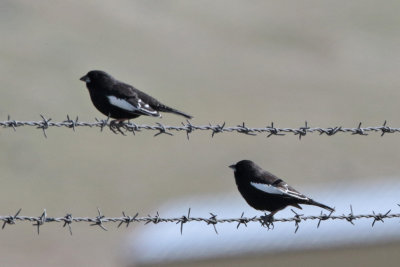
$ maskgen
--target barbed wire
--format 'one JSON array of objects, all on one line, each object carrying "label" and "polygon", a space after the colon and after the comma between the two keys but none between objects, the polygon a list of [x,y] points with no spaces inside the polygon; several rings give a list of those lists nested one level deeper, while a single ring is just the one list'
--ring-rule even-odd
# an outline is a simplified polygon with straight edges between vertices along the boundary
[{"label": "barbed wire", "polygon": [[318,229],[322,221],[333,220],[343,220],[355,225],[354,221],[365,219],[372,219],[372,228],[378,220],[383,223],[385,219],[389,219],[400,218],[400,213],[391,213],[391,210],[381,213],[372,212],[372,214],[363,214],[355,215],[350,204],[350,213],[339,215],[333,215],[333,213],[326,214],[321,211],[320,215],[316,216],[305,216],[296,212],[291,209],[295,216],[287,218],[271,218],[267,215],[250,217],[245,217],[243,212],[239,218],[217,218],[217,215],[210,213],[210,217],[206,218],[191,216],[191,209],[189,208],[187,215],[183,215],[179,217],[169,218],[161,217],[157,211],[155,216],[148,215],[140,218],[138,212],[133,216],[126,215],[123,211],[121,217],[105,217],[99,209],[97,209],[97,216],[93,217],[74,217],[69,213],[62,217],[49,217],[45,208],[41,216],[24,216],[20,215],[22,209],[19,209],[14,215],[4,216],[0,216],[0,221],[3,221],[2,230],[7,225],[14,225],[18,222],[33,222],[33,226],[37,228],[37,233],[40,234],[40,227],[47,223],[55,222],[63,224],[63,227],[68,227],[70,233],[72,236],[72,223],[78,223],[85,222],[92,226],[97,226],[106,231],[108,230],[105,226],[106,223],[116,223],[118,228],[122,225],[128,226],[133,223],[155,224],[164,223],[174,223],[180,225],[180,232],[182,235],[184,224],[192,222],[203,222],[208,225],[212,225],[216,234],[219,234],[215,225],[225,223],[236,223],[237,230],[241,224],[245,226],[250,223],[260,223],[260,225],[269,229],[274,229],[274,223],[294,222],[295,230],[295,234],[298,230],[302,221],[318,221],[317,226]]},{"label": "barbed wire", "polygon": [[347,128],[340,126],[328,127],[324,128],[318,127],[310,127],[306,121],[304,125],[296,128],[283,128],[275,127],[273,122],[268,126],[255,128],[246,126],[245,122],[236,126],[226,126],[225,122],[221,124],[211,124],[200,126],[194,125],[188,120],[180,126],[170,126],[159,123],[153,125],[137,124],[130,122],[119,122],[113,121],[109,118],[102,120],[95,118],[95,122],[87,122],[79,121],[78,117],[72,119],[68,114],[66,120],[58,122],[53,122],[51,118],[40,115],[42,119],[38,121],[23,121],[13,120],[9,115],[6,121],[0,121],[0,125],[4,128],[13,128],[15,132],[17,128],[27,126],[35,127],[42,130],[45,137],[47,137],[46,131],[51,127],[62,127],[69,128],[75,131],[76,128],[81,127],[100,128],[100,132],[105,128],[109,128],[113,133],[118,134],[132,133],[133,135],[144,130],[154,131],[158,132],[153,136],[158,136],[162,134],[173,135],[172,132],[185,132],[189,140],[189,135],[195,131],[210,131],[212,137],[218,133],[234,132],[249,135],[265,134],[269,137],[274,136],[282,136],[289,134],[298,135],[300,139],[308,133],[318,133],[322,135],[332,136],[339,133],[350,133],[353,135],[368,135],[368,132],[379,132],[382,136],[388,133],[400,133],[400,127],[392,127],[388,126],[386,120],[381,126],[363,127],[361,121],[357,127]]}]

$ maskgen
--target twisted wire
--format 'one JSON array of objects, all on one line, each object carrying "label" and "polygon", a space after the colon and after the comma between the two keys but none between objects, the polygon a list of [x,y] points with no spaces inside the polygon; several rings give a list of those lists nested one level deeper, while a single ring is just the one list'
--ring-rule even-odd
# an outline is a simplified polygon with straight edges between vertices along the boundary
[{"label": "twisted wire", "polygon": [[179,224],[181,235],[183,231],[184,224],[194,222],[203,222],[208,225],[212,225],[216,233],[218,234],[216,226],[223,223],[237,223],[237,230],[241,224],[245,226],[250,223],[259,223],[260,225],[269,229],[273,229],[274,223],[294,222],[295,230],[295,234],[298,230],[302,221],[318,221],[317,228],[320,226],[321,222],[329,220],[333,221],[342,220],[346,221],[354,225],[355,220],[368,219],[372,220],[371,226],[373,227],[377,221],[383,222],[388,219],[400,218],[400,213],[391,213],[391,210],[381,213],[373,211],[369,214],[354,214],[351,204],[349,214],[335,215],[332,213],[326,214],[322,212],[318,215],[305,216],[304,214],[299,214],[292,210],[295,216],[287,218],[271,218],[267,215],[263,216],[245,217],[243,212],[238,218],[219,218],[216,214],[210,213],[210,217],[192,217],[190,207],[187,214],[177,217],[161,217],[158,212],[154,216],[148,215],[140,218],[138,213],[132,216],[126,215],[124,211],[120,217],[107,217],[103,215],[99,208],[97,211],[97,216],[91,217],[74,217],[69,213],[62,217],[49,217],[47,213],[46,209],[38,216],[26,216],[20,215],[21,209],[17,211],[14,215],[0,216],[0,221],[3,221],[2,230],[7,225],[14,225],[18,222],[33,222],[33,226],[37,227],[37,233],[40,234],[40,227],[46,224],[54,222],[58,223],[62,223],[64,227],[68,226],[69,231],[72,236],[72,229],[71,225],[77,223],[87,223],[91,226],[97,226],[106,231],[108,230],[105,226],[106,223],[110,224],[112,223],[117,224],[118,229],[124,223],[127,228],[130,224],[137,223],[151,224],[170,223]]},{"label": "twisted wire", "polygon": [[210,131],[213,138],[215,134],[222,133],[237,133],[251,135],[266,134],[267,137],[276,136],[283,136],[289,134],[297,135],[300,139],[304,136],[311,133],[317,133],[321,135],[332,136],[341,133],[349,133],[353,135],[357,135],[364,136],[371,132],[377,132],[382,136],[388,133],[400,133],[400,128],[388,126],[386,121],[380,126],[375,126],[363,127],[361,122],[355,127],[345,127],[341,126],[325,127],[310,127],[306,121],[303,126],[291,128],[283,128],[275,127],[273,121],[269,126],[261,127],[248,127],[244,122],[236,126],[226,126],[225,122],[221,124],[193,125],[189,120],[182,122],[180,126],[171,126],[158,123],[154,125],[138,124],[131,122],[118,122],[112,121],[108,118],[104,120],[95,119],[95,122],[87,122],[79,121],[78,117],[72,119],[68,114],[66,120],[55,122],[50,118],[40,115],[42,120],[34,121],[23,121],[13,120],[9,115],[6,121],[0,121],[0,127],[5,128],[11,128],[15,130],[20,127],[34,127],[42,130],[45,137],[47,137],[47,130],[52,127],[59,127],[69,128],[74,131],[79,127],[100,128],[100,132],[107,128],[116,134],[121,134],[132,133],[134,136],[137,132],[146,131],[157,131],[153,136],[158,136],[162,134],[173,135],[172,132],[185,132],[188,139],[190,134],[196,131]]}]

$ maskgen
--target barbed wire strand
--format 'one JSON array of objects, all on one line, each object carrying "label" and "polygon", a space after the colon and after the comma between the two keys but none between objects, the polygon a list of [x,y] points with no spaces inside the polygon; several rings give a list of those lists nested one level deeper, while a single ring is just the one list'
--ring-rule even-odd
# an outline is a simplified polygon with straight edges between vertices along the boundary
[{"label": "barbed wire strand", "polygon": [[185,132],[189,140],[189,135],[195,131],[210,131],[212,137],[218,133],[235,132],[248,135],[267,134],[267,137],[276,136],[282,136],[289,134],[298,135],[300,139],[308,133],[318,133],[322,135],[332,136],[339,133],[350,133],[353,135],[368,135],[368,132],[379,132],[382,136],[388,133],[400,133],[400,127],[392,127],[388,126],[386,120],[381,126],[363,127],[361,121],[357,127],[347,128],[340,126],[328,127],[324,128],[318,127],[310,127],[306,121],[304,125],[296,128],[283,128],[275,127],[273,122],[268,126],[255,128],[246,126],[245,122],[239,125],[230,127],[225,125],[225,122],[221,124],[211,124],[200,126],[194,125],[188,120],[180,126],[170,126],[159,123],[153,125],[137,124],[130,122],[116,122],[109,119],[101,120],[95,118],[95,122],[87,122],[79,121],[78,117],[72,119],[68,114],[66,120],[58,122],[53,122],[51,118],[40,115],[42,119],[38,121],[23,121],[13,120],[9,115],[6,121],[0,121],[0,125],[4,128],[13,128],[14,132],[18,127],[30,126],[42,130],[45,137],[47,137],[47,130],[51,127],[63,127],[72,129],[74,131],[79,127],[100,128],[100,132],[105,128],[109,128],[113,133],[118,134],[132,133],[134,135],[138,132],[145,130],[156,131],[155,137],[162,134],[173,135],[171,132]]},{"label": "barbed wire strand", "polygon": [[14,215],[4,216],[0,216],[0,221],[3,221],[2,230],[7,225],[14,225],[18,222],[33,222],[33,226],[37,227],[37,233],[40,234],[40,228],[45,224],[53,222],[63,223],[63,227],[68,227],[70,233],[72,236],[72,223],[80,223],[85,222],[92,226],[97,226],[106,231],[108,230],[105,226],[106,223],[116,223],[118,228],[124,224],[128,227],[132,223],[156,224],[163,223],[172,223],[179,224],[181,235],[183,231],[184,224],[192,222],[203,222],[208,225],[212,225],[216,234],[218,234],[216,226],[222,223],[237,223],[237,230],[241,224],[247,227],[247,223],[260,223],[260,225],[269,229],[274,229],[274,223],[294,222],[295,230],[295,234],[299,229],[300,223],[304,221],[318,221],[317,228],[319,228],[322,221],[333,220],[343,220],[355,225],[354,222],[363,219],[372,219],[371,227],[373,227],[377,221],[383,222],[388,219],[400,218],[400,213],[391,213],[391,210],[381,213],[373,211],[369,214],[361,214],[355,215],[352,207],[350,204],[350,213],[340,215],[326,214],[321,211],[320,215],[305,216],[297,213],[292,209],[294,216],[287,218],[271,218],[265,214],[264,216],[245,217],[243,212],[239,218],[218,218],[217,214],[209,213],[210,217],[206,218],[198,217],[191,217],[191,209],[189,208],[187,215],[171,218],[161,217],[157,211],[155,216],[148,215],[140,218],[138,212],[133,216],[126,215],[123,211],[121,217],[107,217],[103,215],[100,209],[97,209],[97,216],[93,217],[74,217],[69,213],[62,217],[49,217],[45,208],[40,216],[26,216],[20,215],[22,209],[19,209]]}]

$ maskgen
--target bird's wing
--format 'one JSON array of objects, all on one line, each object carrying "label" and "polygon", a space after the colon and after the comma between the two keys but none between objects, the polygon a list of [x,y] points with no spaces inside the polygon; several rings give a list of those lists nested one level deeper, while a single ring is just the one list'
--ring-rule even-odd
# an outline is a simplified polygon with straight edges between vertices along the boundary
[{"label": "bird's wing", "polygon": [[135,97],[124,98],[120,98],[114,95],[108,95],[107,97],[110,104],[114,106],[129,112],[135,113],[139,113],[144,115],[155,116],[160,116],[158,111],[155,110],[145,103],[139,98]]},{"label": "bird's wing", "polygon": [[113,83],[109,91],[111,94],[116,96],[119,98],[131,98],[138,97],[138,92],[139,90],[128,84],[122,82],[116,81],[117,82]]},{"label": "bird's wing", "polygon": [[[160,116],[159,112],[154,109],[152,104],[157,101],[151,97],[132,86],[121,82],[118,82],[113,85],[108,97],[111,104],[128,111],[135,113],[140,113],[144,115],[155,116]],[[154,100],[153,102],[150,100]]]},{"label": "bird's wing", "polygon": [[148,104],[153,107],[157,106],[162,103],[157,100],[149,95],[130,85],[121,82],[117,82],[119,83],[115,83],[112,87],[112,90],[115,95],[119,97],[132,98],[136,98],[141,99],[144,103]]},{"label": "bird's wing", "polygon": [[303,200],[308,200],[309,198],[300,193],[283,181],[284,180],[279,179],[274,182],[274,183],[270,184],[254,182],[250,182],[251,186],[259,190],[269,194],[280,195],[284,197],[291,197]]}]

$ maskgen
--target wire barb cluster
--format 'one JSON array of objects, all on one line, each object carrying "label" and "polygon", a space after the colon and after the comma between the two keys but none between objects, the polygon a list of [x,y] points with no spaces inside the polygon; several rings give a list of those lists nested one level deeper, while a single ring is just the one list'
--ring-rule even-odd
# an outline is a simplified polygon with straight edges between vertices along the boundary
[{"label": "wire barb cluster", "polygon": [[368,135],[368,132],[380,132],[382,136],[388,133],[400,133],[400,128],[392,127],[388,126],[386,120],[381,126],[363,127],[361,121],[357,127],[349,128],[339,126],[323,128],[319,127],[310,127],[306,121],[304,125],[296,128],[283,128],[275,127],[273,122],[268,126],[255,128],[247,127],[244,122],[236,126],[226,126],[225,122],[221,124],[211,124],[200,126],[194,125],[188,120],[180,126],[170,126],[159,123],[152,125],[140,125],[130,122],[117,122],[113,121],[108,118],[104,120],[95,119],[95,122],[80,122],[77,116],[74,120],[68,114],[66,120],[58,122],[53,122],[51,118],[40,115],[41,120],[37,121],[22,121],[12,120],[10,116],[4,121],[0,121],[0,125],[4,128],[13,128],[14,132],[18,127],[28,126],[35,127],[42,130],[45,137],[47,137],[46,131],[51,127],[61,127],[70,128],[74,131],[79,127],[99,128],[102,132],[104,128],[108,128],[115,134],[135,133],[145,130],[154,131],[158,132],[153,136],[158,136],[162,134],[173,135],[172,132],[177,132],[181,131],[185,132],[189,140],[189,135],[195,131],[210,131],[213,138],[216,133],[238,132],[237,133],[254,136],[258,134],[267,134],[267,137],[276,136],[282,136],[290,133],[296,135],[300,138],[310,133],[318,133],[322,135],[332,136],[338,133],[349,133],[362,136]]},{"label": "wire barb cluster", "polygon": [[295,234],[299,229],[301,222],[306,221],[318,220],[317,227],[318,229],[322,221],[333,220],[344,220],[354,225],[354,221],[365,219],[372,219],[371,227],[373,227],[377,221],[383,222],[388,219],[400,218],[400,213],[391,213],[391,210],[381,213],[372,212],[372,214],[363,214],[355,215],[352,206],[350,206],[350,213],[340,215],[326,214],[321,211],[321,214],[317,216],[305,216],[297,213],[293,210],[294,216],[287,218],[272,218],[266,215],[264,216],[245,217],[243,212],[239,218],[218,218],[217,214],[209,213],[210,217],[206,218],[198,217],[192,217],[190,207],[187,214],[180,217],[169,218],[161,217],[158,212],[154,216],[148,215],[140,218],[138,212],[133,216],[126,215],[123,211],[121,217],[105,217],[99,209],[97,209],[97,216],[93,217],[74,217],[69,213],[62,217],[49,217],[45,209],[39,216],[20,216],[21,208],[14,215],[4,216],[0,216],[0,221],[3,221],[2,230],[7,225],[15,225],[17,221],[26,222],[33,222],[33,226],[37,227],[37,233],[40,234],[40,229],[44,224],[54,222],[63,223],[63,227],[67,227],[72,236],[72,223],[86,222],[91,226],[97,226],[106,231],[108,230],[105,226],[106,223],[117,223],[118,228],[124,224],[128,227],[132,223],[156,224],[163,223],[172,223],[179,224],[181,235],[183,231],[184,224],[192,222],[203,222],[208,225],[212,225],[216,234],[218,234],[217,225],[223,223],[236,223],[238,228],[242,225],[247,226],[248,223],[258,223],[263,227],[270,229],[274,229],[274,223],[294,222],[295,230]]}]

